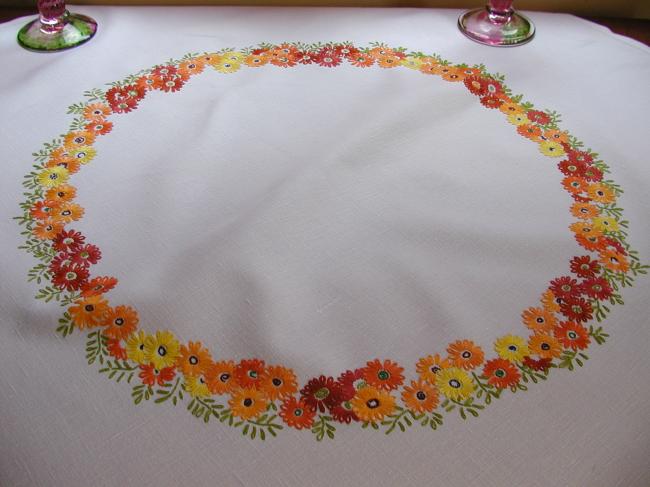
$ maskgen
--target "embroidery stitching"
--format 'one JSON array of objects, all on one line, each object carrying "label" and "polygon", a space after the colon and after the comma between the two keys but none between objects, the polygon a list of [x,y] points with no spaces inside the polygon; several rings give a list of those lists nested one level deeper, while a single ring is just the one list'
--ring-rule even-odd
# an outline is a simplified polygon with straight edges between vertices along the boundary
[{"label": "embroidery stitching", "polygon": [[[86,360],[113,381],[131,383],[134,404],[153,399],[156,404],[185,402],[191,414],[207,423],[213,418],[240,430],[245,437],[264,440],[286,427],[310,430],[318,441],[335,436],[336,424],[360,423],[362,428],[383,429],[387,434],[419,425],[435,430],[443,424],[443,415],[456,410],[463,419],[474,416],[508,390],[514,393],[527,390],[528,384],[546,380],[552,367],[573,370],[584,365],[591,342],[604,343],[608,336],[598,324],[609,314],[611,305],[623,304],[620,289],[632,285],[636,277],[648,271],[626,241],[628,225],[615,201],[623,189],[606,177],[608,166],[574,137],[559,128],[560,116],[555,112],[538,110],[506,87],[502,76],[489,74],[483,65],[452,64],[441,57],[375,43],[360,49],[347,42],[310,45],[285,43],[280,45],[263,44],[256,48],[187,55],[110,84],[109,90],[94,89],[85,93],[86,101],[70,106],[68,113],[75,115],[68,132],[33,155],[36,162],[24,181],[26,199],[20,206],[24,214],[16,218],[26,240],[19,248],[29,252],[40,262],[28,272],[28,280],[44,285],[35,296],[47,302],[54,300],[66,308],[56,330],[65,338],[76,329],[87,330]],[[101,259],[101,249],[87,242],[85,236],[67,226],[83,217],[84,209],[74,201],[77,190],[69,184],[70,178],[97,155],[92,145],[97,137],[110,133],[113,123],[109,118],[136,110],[149,91],[175,92],[208,67],[225,74],[269,64],[283,68],[312,64],[332,68],[346,62],[358,68],[410,68],[463,86],[487,108],[499,110],[520,135],[533,141],[545,156],[562,159],[556,166],[565,176],[561,184],[575,201],[569,210],[576,220],[570,227],[578,244],[590,253],[570,259],[570,274],[552,280],[537,304],[522,311],[521,319],[530,336],[505,335],[494,341],[495,357],[486,358],[486,353],[471,340],[458,340],[448,345],[445,355],[435,354],[420,358],[416,363],[417,379],[405,383],[404,368],[392,360],[373,359],[360,369],[344,371],[338,378],[321,376],[310,379],[300,388],[296,374],[284,365],[267,365],[262,359],[216,360],[200,342],[181,343],[169,330],[149,334],[140,329],[137,310],[128,305],[111,305],[105,296],[119,283],[115,277],[91,275],[91,267]],[[220,404],[214,396],[229,396]]]}]

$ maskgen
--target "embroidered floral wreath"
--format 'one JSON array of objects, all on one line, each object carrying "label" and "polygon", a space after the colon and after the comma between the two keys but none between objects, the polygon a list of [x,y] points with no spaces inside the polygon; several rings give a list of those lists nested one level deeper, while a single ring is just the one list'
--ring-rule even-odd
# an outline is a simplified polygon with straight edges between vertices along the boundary
[{"label": "embroidered floral wreath", "polygon": [[[65,310],[56,331],[65,337],[77,330],[89,330],[86,358],[89,364],[99,363],[99,372],[114,380],[130,384],[135,405],[152,399],[157,404],[186,402],[189,412],[208,423],[212,418],[237,429],[252,439],[274,436],[285,427],[311,431],[317,439],[334,438],[336,424],[358,424],[363,428],[384,429],[387,434],[419,425],[436,430],[443,422],[443,414],[457,411],[463,419],[473,416],[507,392],[525,391],[530,383],[546,380],[552,368],[574,369],[589,358],[584,352],[592,341],[602,345],[608,336],[595,322],[604,320],[612,305],[623,304],[619,289],[632,285],[635,277],[648,271],[625,240],[628,225],[615,201],[623,190],[606,177],[608,166],[567,131],[560,130],[558,113],[538,110],[509,91],[500,76],[488,74],[483,66],[454,65],[437,56],[374,44],[360,49],[349,43],[321,45],[283,44],[240,50],[188,55],[110,84],[108,91],[96,89],[85,93],[86,100],[68,109],[75,117],[68,132],[36,152],[34,169],[25,176],[26,199],[21,205],[23,215],[16,218],[24,228],[25,244],[20,247],[40,261],[29,272],[29,280],[44,285],[35,297],[48,302],[55,299]],[[101,250],[69,226],[83,217],[84,209],[75,201],[76,189],[68,181],[96,156],[93,141],[111,131],[113,121],[137,108],[149,91],[178,92],[194,77],[211,68],[220,73],[233,73],[242,68],[290,68],[308,64],[331,68],[347,63],[360,69],[412,69],[455,84],[473,94],[484,107],[499,112],[519,134],[534,143],[543,154],[558,161],[557,167],[565,176],[561,184],[574,200],[569,210],[576,221],[569,226],[584,254],[570,258],[568,274],[552,280],[538,301],[521,313],[525,335],[505,335],[495,340],[491,356],[467,338],[450,343],[444,351],[419,358],[415,364],[417,378],[406,381],[402,365],[389,359],[374,359],[359,368],[342,372],[338,377],[317,376],[300,385],[291,367],[268,364],[258,357],[236,361],[213,355],[199,342],[181,343],[169,330],[148,333],[139,328],[138,312],[132,306],[109,302],[107,295],[119,283],[115,277],[92,275],[91,268],[101,259]]]}]

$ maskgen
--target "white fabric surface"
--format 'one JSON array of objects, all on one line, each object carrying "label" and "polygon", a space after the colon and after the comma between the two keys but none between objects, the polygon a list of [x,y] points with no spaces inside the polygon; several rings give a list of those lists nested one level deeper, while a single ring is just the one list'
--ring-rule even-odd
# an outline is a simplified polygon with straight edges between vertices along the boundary
[{"label": "white fabric surface", "polygon": [[[97,141],[98,158],[74,179],[86,217],[74,226],[102,249],[103,259],[93,272],[121,279],[110,300],[136,306],[145,330],[168,328],[184,340],[200,340],[222,358],[258,357],[294,368],[302,386],[309,377],[356,368],[377,357],[400,361],[409,380],[415,378],[414,361],[460,338],[472,339],[489,352],[496,336],[520,332],[520,311],[536,304],[551,279],[566,274],[570,257],[582,254],[569,230],[571,200],[560,184],[563,175],[495,110],[486,110],[463,88],[414,71],[305,67],[284,70],[270,67],[227,75],[204,72],[176,94],[151,93],[136,112],[116,117],[113,132]],[[650,255],[648,136],[650,49],[569,15],[533,14],[539,32],[531,44],[515,49],[491,49],[467,41],[455,28],[456,11],[400,9],[75,8],[99,21],[99,34],[87,46],[64,53],[40,55],[21,50],[13,40],[24,19],[0,25],[0,56],[3,61],[0,153],[4,162],[0,201],[0,486],[63,485],[322,485],[647,486],[650,482],[649,374],[648,278],[623,291],[625,306],[616,306],[604,324],[611,338],[603,347],[591,346],[586,367],[573,372],[553,371],[548,382],[516,395],[509,394],[466,423],[453,414],[437,432],[419,429],[392,435],[341,425],[334,441],[316,442],[309,433],[285,430],[273,441],[253,442],[221,424],[204,425],[180,408],[132,404],[128,387],[109,381],[84,362],[85,341],[79,333],[61,341],[53,332],[60,309],[33,299],[38,286],[25,280],[33,259],[15,248],[22,242],[14,220],[33,151],[68,127],[66,109],[87,91],[182,54],[268,43],[350,41],[361,47],[375,40],[504,73],[507,85],[538,106],[562,113],[562,125],[610,164],[613,179],[626,190],[619,201],[630,224],[629,242],[646,262]]]}]

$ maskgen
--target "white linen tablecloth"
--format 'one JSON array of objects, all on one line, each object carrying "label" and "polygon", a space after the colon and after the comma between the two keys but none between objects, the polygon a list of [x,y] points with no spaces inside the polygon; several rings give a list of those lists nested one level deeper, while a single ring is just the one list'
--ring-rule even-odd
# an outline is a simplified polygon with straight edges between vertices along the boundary
[{"label": "white linen tablecloth", "polygon": [[[403,366],[404,387],[418,379],[417,360],[446,352],[456,340],[470,340],[495,360],[494,340],[513,334],[529,338],[521,313],[536,307],[552,280],[569,275],[572,258],[592,254],[577,244],[572,231],[571,197],[556,166],[563,158],[547,157],[499,109],[487,109],[463,85],[408,68],[355,67],[345,61],[332,69],[314,65],[246,67],[229,74],[208,67],[174,94],[152,89],[133,112],[111,115],[112,131],[96,138],[94,159],[70,180],[85,215],[65,228],[79,231],[102,253],[90,276],[115,276],[120,283],[106,295],[111,305],[135,308],[143,331],[170,330],[182,343],[201,341],[215,361],[256,359],[293,369],[300,389],[321,375],[334,377],[380,358]],[[485,409],[444,412],[444,424],[436,429],[401,423],[407,432],[334,422],[334,440],[287,427],[262,442],[225,421],[196,419],[185,409],[192,400],[189,386],[178,406],[146,399],[136,406],[131,395],[144,370],[136,367],[129,385],[86,363],[88,330],[76,330],[64,339],[55,331],[66,308],[34,297],[47,283],[28,282],[27,273],[38,261],[18,248],[26,241],[16,220],[25,189],[21,185],[43,143],[65,134],[75,115],[67,107],[84,100],[84,93],[187,55],[286,43],[351,43],[362,49],[383,45],[501,73],[513,94],[562,116],[559,123],[610,167],[609,178],[626,190],[616,201],[629,225],[626,240],[646,264],[650,258],[648,135],[650,49],[572,16],[535,13],[536,39],[516,49],[494,49],[471,43],[456,30],[457,11],[414,9],[167,8],[73,7],[99,21],[98,36],[80,49],[45,55],[23,51],[14,39],[25,18],[0,25],[1,93],[0,298],[0,486],[320,485],[643,486],[650,485],[650,391],[646,383],[650,370],[649,287],[645,275],[619,291],[626,304],[613,306],[604,323],[585,322],[611,335],[602,347],[592,341],[583,367],[551,369],[547,380],[511,394],[508,388]],[[226,408],[229,396],[212,396]],[[464,372],[482,374],[483,363]],[[401,407],[401,389],[391,393]]]}]

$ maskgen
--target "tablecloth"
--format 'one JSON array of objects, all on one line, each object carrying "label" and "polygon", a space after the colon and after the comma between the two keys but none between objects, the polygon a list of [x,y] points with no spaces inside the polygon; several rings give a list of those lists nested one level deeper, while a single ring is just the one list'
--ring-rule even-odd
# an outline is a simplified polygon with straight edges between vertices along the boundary
[{"label": "tablecloth", "polygon": [[0,25],[2,194],[0,198],[0,486],[55,485],[325,485],[644,486],[650,483],[648,280],[644,273],[650,257],[648,134],[650,51],[644,46],[575,17],[531,12],[538,31],[532,43],[515,49],[493,49],[469,42],[456,29],[458,11],[417,9],[110,8],[72,7],[99,21],[98,36],[78,50],[46,55],[22,51],[14,41],[23,18]]}]

